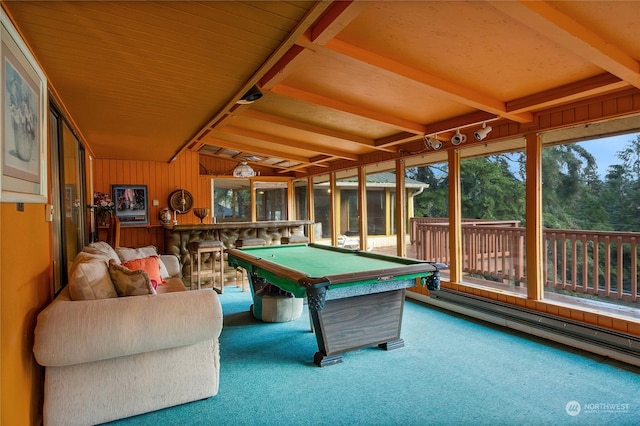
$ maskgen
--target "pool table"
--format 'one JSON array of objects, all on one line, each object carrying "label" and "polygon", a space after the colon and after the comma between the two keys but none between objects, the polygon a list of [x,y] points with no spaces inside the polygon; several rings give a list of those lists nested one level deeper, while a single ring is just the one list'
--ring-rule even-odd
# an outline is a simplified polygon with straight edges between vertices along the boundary
[{"label": "pool table", "polygon": [[417,280],[431,289],[439,289],[439,269],[442,265],[411,259],[315,244],[302,244],[230,249],[226,250],[230,266],[243,268],[247,271],[252,294],[268,283],[299,297],[307,299],[310,315],[319,350],[314,357],[314,363],[321,367],[340,363],[344,352],[372,345],[388,350],[404,347],[404,342],[400,337],[405,289],[416,285]]}]

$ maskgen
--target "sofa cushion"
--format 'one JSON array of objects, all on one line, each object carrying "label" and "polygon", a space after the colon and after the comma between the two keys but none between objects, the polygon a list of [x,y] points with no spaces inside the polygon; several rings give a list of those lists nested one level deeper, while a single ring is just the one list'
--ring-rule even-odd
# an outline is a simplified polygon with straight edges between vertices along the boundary
[{"label": "sofa cushion", "polygon": [[150,256],[145,258],[135,259],[123,262],[121,265],[131,270],[144,270],[147,274],[153,285],[155,281],[154,289],[158,287],[156,286],[164,281],[160,273],[160,261],[158,256]]},{"label": "sofa cushion", "polygon": [[113,284],[103,255],[80,252],[76,257],[70,269],[69,284],[69,292],[72,300],[89,300],[119,297]]},{"label": "sofa cushion", "polygon": [[115,250],[121,261],[127,261],[159,254],[156,247],[152,245],[146,246],[137,248],[119,247],[115,249]]},{"label": "sofa cushion", "polygon": [[149,277],[144,270],[137,270],[133,271],[123,266],[118,264],[114,260],[110,260],[108,271],[114,286],[119,296],[135,296],[140,295],[157,294],[151,283]]},{"label": "sofa cushion", "polygon": [[[121,262],[129,261],[158,255],[157,248],[152,245],[137,248],[119,247],[115,249],[115,250]],[[160,261],[160,274],[162,278],[167,278],[170,276],[164,264]]]},{"label": "sofa cushion", "polygon": [[84,247],[82,251],[88,253],[99,256],[102,256],[105,260],[106,264],[108,264],[110,259],[114,259],[118,264],[121,263],[120,259],[118,255],[114,249],[107,243],[102,241],[97,241],[99,242],[94,242]]}]

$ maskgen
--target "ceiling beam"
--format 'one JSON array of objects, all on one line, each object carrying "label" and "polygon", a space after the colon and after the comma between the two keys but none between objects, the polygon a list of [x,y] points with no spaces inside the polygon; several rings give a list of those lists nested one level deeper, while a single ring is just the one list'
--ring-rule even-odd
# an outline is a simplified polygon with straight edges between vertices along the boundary
[{"label": "ceiling beam", "polygon": [[321,45],[323,45],[334,37],[351,23],[351,21],[357,17],[366,5],[366,2],[358,1],[335,1],[327,10],[323,16],[310,29],[309,37],[312,42]]},{"label": "ceiling beam", "polygon": [[340,111],[345,112],[395,127],[399,129],[417,134],[422,134],[425,130],[425,125],[396,117],[377,111],[344,102],[318,94],[306,91],[285,85],[277,85],[271,90],[275,93],[279,94]]},{"label": "ceiling beam", "polygon": [[521,123],[526,123],[533,121],[533,115],[528,112],[512,113],[507,110],[505,102],[499,100],[471,88],[417,69],[338,39],[332,39],[326,43],[325,47],[333,51],[376,67],[393,73],[428,86],[454,101]]},{"label": "ceiling beam", "polygon": [[608,92],[617,91],[631,86],[630,84],[614,75],[606,73],[600,75],[552,89],[536,93],[536,94],[507,102],[507,108],[514,112],[525,110],[537,110],[546,109],[558,105],[576,101],[587,97],[591,97]]},{"label": "ceiling beam", "polygon": [[258,153],[255,146],[243,143],[241,137],[235,137],[234,135],[221,132],[213,131],[210,135],[205,144],[225,148],[236,151],[240,151],[249,154],[254,154],[257,156],[264,156],[277,158],[285,160],[289,160],[301,163],[310,164],[313,162],[307,157],[286,153],[279,150],[265,148],[261,148]]},{"label": "ceiling beam", "polygon": [[[275,144],[283,147],[281,151],[285,151],[290,147],[314,152],[353,161],[358,161],[358,155],[349,153],[342,150],[331,148],[330,144],[326,144],[319,145],[307,143],[297,140],[286,139],[266,133],[256,131],[233,126],[227,126],[219,132],[237,135],[254,141],[261,144],[266,142]],[[261,145],[253,148],[253,152],[260,154],[262,149]],[[287,153],[282,152],[281,157]]]},{"label": "ceiling beam", "polygon": [[504,13],[566,48],[574,53],[636,87],[640,89],[640,62],[617,46],[613,41],[609,41],[581,23],[554,8],[552,3],[541,1],[490,1],[493,6]]},{"label": "ceiling beam", "polygon": [[287,127],[314,134],[317,134],[331,138],[347,141],[382,150],[391,152],[395,152],[394,148],[380,147],[376,146],[376,142],[372,139],[361,137],[356,135],[301,122],[253,110],[248,110],[242,113],[242,117],[247,117],[262,121]]},{"label": "ceiling beam", "polygon": [[[449,139],[455,130],[479,125],[483,123],[493,121],[498,118],[494,115],[484,111],[476,111],[471,113],[449,119],[434,123],[428,125],[425,134],[433,136],[438,135],[443,139]],[[422,135],[417,135],[404,132],[398,134],[376,140],[376,144],[383,146],[388,146],[411,142],[422,139]]]},{"label": "ceiling beam", "polygon": [[[315,44],[321,45],[332,38],[347,26],[361,11],[365,7],[365,3],[361,2],[347,1],[336,1],[330,5],[320,19],[311,27],[305,32],[306,34],[302,39],[306,38],[312,40]],[[260,81],[260,86],[265,89],[269,90],[279,83],[283,81],[300,62],[306,57],[314,53],[313,49],[304,48],[302,45],[296,44],[290,48],[270,70],[266,72]]]}]

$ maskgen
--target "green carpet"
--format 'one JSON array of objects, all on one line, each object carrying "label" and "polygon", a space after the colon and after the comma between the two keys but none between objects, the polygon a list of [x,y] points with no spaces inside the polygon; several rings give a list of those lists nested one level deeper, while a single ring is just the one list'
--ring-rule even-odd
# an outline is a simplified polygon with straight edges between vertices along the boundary
[{"label": "green carpet", "polygon": [[324,368],[315,367],[312,360],[317,348],[315,337],[310,331],[307,312],[295,322],[271,324],[258,323],[249,313],[250,295],[228,286],[221,298],[226,321],[220,338],[221,352],[220,391],[215,397],[110,423],[114,425],[493,425],[640,425],[640,369],[529,336],[406,300],[402,334],[406,347],[388,352],[372,347],[344,354],[344,363]]}]

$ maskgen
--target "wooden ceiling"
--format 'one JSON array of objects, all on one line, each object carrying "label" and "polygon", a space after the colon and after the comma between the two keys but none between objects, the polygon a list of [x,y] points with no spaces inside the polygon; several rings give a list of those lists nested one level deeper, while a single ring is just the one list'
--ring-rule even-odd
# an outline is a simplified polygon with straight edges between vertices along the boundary
[{"label": "wooden ceiling", "polygon": [[[607,93],[640,88],[640,1],[559,1],[547,2],[493,1],[342,1],[338,2],[204,1],[4,1],[4,5],[48,76],[50,86],[96,158],[169,161],[187,148],[203,154],[270,167],[277,173],[291,175],[330,168],[332,162],[349,163],[376,152],[396,152],[428,135],[440,138],[449,147],[449,139],[459,127],[471,138],[476,127],[508,122],[527,126],[540,111]],[[255,84],[265,95],[249,105],[236,102]],[[498,139],[490,133],[486,142]]]}]

